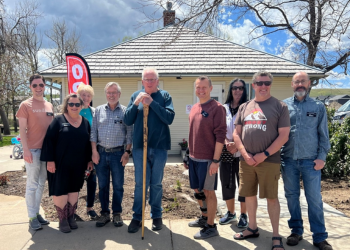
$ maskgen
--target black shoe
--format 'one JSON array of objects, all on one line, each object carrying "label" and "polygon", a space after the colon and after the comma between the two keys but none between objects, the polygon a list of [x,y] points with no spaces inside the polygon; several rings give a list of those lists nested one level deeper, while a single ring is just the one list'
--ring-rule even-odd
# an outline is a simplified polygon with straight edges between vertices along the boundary
[{"label": "black shoe", "polygon": [[113,214],[113,222],[114,226],[119,227],[123,226],[123,222],[122,218],[120,214]]},{"label": "black shoe", "polygon": [[162,229],[162,224],[163,226],[162,219],[163,218],[155,218],[154,220],[153,218],[152,230],[154,231],[158,231]]},{"label": "black shoe", "polygon": [[98,217],[97,213],[93,210],[89,210],[87,213],[87,215],[88,215],[91,220],[92,218],[92,220],[97,218]]},{"label": "black shoe", "polygon": [[204,228],[207,223],[207,221],[208,217],[206,217],[202,215],[202,216],[197,219],[194,221],[189,222],[188,225],[190,227],[199,227]]},{"label": "black shoe", "polygon": [[138,232],[138,231],[141,226],[141,222],[137,220],[133,219],[132,219],[128,227],[128,232],[130,233],[134,233]]},{"label": "black shoe", "polygon": [[50,222],[42,217],[40,214],[37,214],[37,218],[40,224],[42,225],[46,225],[50,224]]},{"label": "black shoe", "polygon": [[291,234],[291,235],[287,237],[287,239],[286,244],[290,246],[293,246],[298,245],[299,241],[300,241],[304,238],[302,236],[294,233]]},{"label": "black shoe", "polygon": [[109,221],[110,223],[110,215],[108,214],[101,214],[101,215],[97,222],[96,223],[96,227],[101,227],[105,226]]},{"label": "black shoe", "polygon": [[314,242],[313,245],[319,248],[319,250],[333,250],[332,246],[325,240],[324,241],[317,243]]}]

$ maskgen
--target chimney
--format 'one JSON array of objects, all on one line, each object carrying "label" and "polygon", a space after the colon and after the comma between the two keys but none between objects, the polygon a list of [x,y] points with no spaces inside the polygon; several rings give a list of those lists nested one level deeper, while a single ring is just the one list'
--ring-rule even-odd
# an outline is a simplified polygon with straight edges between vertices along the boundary
[{"label": "chimney", "polygon": [[164,27],[166,26],[175,24],[175,11],[170,9],[172,9],[172,4],[171,2],[167,2],[167,10],[165,10],[163,11],[163,15]]}]

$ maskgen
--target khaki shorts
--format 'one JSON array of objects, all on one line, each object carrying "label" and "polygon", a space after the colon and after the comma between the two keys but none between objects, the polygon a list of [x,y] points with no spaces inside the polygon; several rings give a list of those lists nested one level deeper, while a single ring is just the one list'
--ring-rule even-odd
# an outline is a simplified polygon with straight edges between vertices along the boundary
[{"label": "khaki shorts", "polygon": [[278,181],[280,177],[280,164],[275,163],[263,162],[256,167],[250,166],[244,161],[240,161],[239,175],[240,177],[239,195],[245,197],[257,196],[258,185],[259,187],[259,198],[263,198],[274,199],[278,198]]}]

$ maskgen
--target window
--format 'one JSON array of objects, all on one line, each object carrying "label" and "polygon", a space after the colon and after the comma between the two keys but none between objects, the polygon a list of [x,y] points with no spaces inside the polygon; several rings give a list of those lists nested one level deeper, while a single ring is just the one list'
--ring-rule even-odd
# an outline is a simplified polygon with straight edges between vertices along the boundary
[{"label": "window", "polygon": [[250,100],[255,98],[255,90],[253,88],[251,83],[246,83],[246,89],[247,95],[247,99]]}]

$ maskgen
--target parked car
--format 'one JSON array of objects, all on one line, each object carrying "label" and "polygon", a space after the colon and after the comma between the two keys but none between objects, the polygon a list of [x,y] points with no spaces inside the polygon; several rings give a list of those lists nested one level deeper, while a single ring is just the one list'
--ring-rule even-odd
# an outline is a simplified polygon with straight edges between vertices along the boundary
[{"label": "parked car", "polygon": [[350,116],[350,100],[349,100],[338,109],[335,113],[333,119],[334,122],[339,122],[341,123],[345,118]]}]

